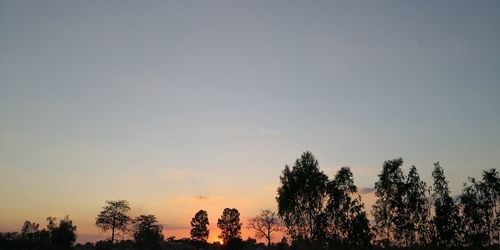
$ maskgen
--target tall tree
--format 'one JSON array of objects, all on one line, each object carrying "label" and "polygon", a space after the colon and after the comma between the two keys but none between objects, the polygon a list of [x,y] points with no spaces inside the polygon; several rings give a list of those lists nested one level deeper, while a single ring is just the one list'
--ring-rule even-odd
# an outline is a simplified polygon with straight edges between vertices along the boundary
[{"label": "tall tree", "polygon": [[134,231],[133,233],[135,242],[137,246],[140,250],[155,250],[161,248],[161,243],[163,240],[162,230],[162,226],[158,224],[157,218],[153,215],[140,215],[133,220],[133,227]]},{"label": "tall tree", "polygon": [[500,245],[500,173],[495,169],[493,168],[488,170],[484,170],[482,174],[482,181],[480,186],[480,190],[484,199],[485,204],[487,211],[487,216],[486,221],[489,238],[489,244],[495,244]]},{"label": "tall tree", "polygon": [[375,184],[377,200],[373,206],[372,212],[374,216],[376,227],[375,226],[379,239],[379,244],[388,245],[399,240],[396,235],[400,232],[397,230],[398,222],[401,220],[403,204],[404,188],[405,184],[404,179],[404,175],[401,168],[403,162],[402,158],[397,158],[395,159],[384,162],[382,172],[378,175],[379,179]]},{"label": "tall tree", "polygon": [[407,246],[423,245],[429,242],[429,231],[428,229],[430,214],[428,203],[428,199],[426,195],[427,190],[427,186],[425,182],[421,180],[419,175],[415,166],[412,166],[406,179],[406,193],[404,199],[404,226],[402,227],[404,239]]},{"label": "tall tree", "polygon": [[268,246],[271,246],[272,232],[276,232],[281,230],[282,224],[280,219],[275,212],[268,209],[263,209],[259,215],[248,220],[248,228],[255,231],[255,237],[259,239],[264,238],[268,241]]},{"label": "tall tree", "polygon": [[328,202],[326,210],[326,216],[328,221],[327,236],[330,240],[338,241],[343,243],[357,245],[368,245],[371,239],[371,235],[368,221],[361,198],[357,192],[357,188],[354,183],[352,171],[347,167],[342,167],[337,173],[332,181],[328,182]]},{"label": "tall tree", "polygon": [[434,224],[436,232],[435,241],[438,246],[447,247],[456,246],[460,244],[460,230],[461,220],[458,207],[450,195],[450,191],[445,177],[443,168],[440,166],[439,162],[435,162],[432,174],[434,180],[433,189],[434,206],[435,210]]},{"label": "tall tree", "polygon": [[481,247],[487,244],[489,239],[488,230],[488,226],[487,226],[489,217],[487,203],[485,202],[484,197],[481,193],[481,183],[477,182],[474,178],[469,178],[469,183],[464,183],[464,187],[462,191],[462,195],[460,197],[460,203],[463,217],[462,220],[462,231],[464,234],[464,244],[467,246]]},{"label": "tall tree", "polygon": [[111,241],[114,242],[115,234],[115,230],[120,230],[125,231],[131,219],[127,214],[130,208],[128,201],[124,200],[118,200],[114,201],[106,201],[106,204],[96,218],[95,225],[101,229],[101,230],[106,231],[111,230],[112,234],[111,237]]},{"label": "tall tree", "polygon": [[238,210],[234,208],[225,208],[222,215],[218,220],[217,226],[222,231],[218,237],[223,240],[223,244],[229,244],[230,241],[234,239],[241,239],[241,228],[240,217],[239,219],[240,214]]},{"label": "tall tree", "polygon": [[328,177],[319,169],[318,162],[311,152],[305,152],[295,162],[291,170],[287,165],[280,176],[281,185],[278,189],[277,201],[278,203],[278,214],[283,220],[292,239],[300,239],[316,241],[324,239],[324,232],[326,227],[325,222],[326,221],[324,212]]},{"label": "tall tree", "polygon": [[191,236],[192,239],[195,240],[205,242],[207,241],[209,235],[209,231],[208,226],[209,225],[208,214],[205,210],[199,210],[192,219],[191,222],[191,226],[192,228],[190,232]]}]

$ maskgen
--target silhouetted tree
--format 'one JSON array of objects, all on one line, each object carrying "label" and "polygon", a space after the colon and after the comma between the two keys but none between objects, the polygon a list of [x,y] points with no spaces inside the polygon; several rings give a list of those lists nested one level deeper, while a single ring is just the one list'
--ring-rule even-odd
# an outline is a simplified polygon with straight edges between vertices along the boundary
[{"label": "silhouetted tree", "polygon": [[124,200],[117,200],[115,201],[106,201],[107,205],[103,207],[101,211],[96,218],[95,225],[101,229],[101,230],[106,231],[111,230],[112,234],[111,237],[111,241],[114,242],[115,234],[115,230],[120,230],[125,231],[130,221],[130,217],[126,214],[130,209],[129,203]]},{"label": "silhouetted tree", "polygon": [[482,174],[482,181],[479,187],[487,210],[486,226],[488,231],[489,245],[496,243],[498,245],[500,245],[500,175],[497,170],[492,168],[488,170],[484,170]]},{"label": "silhouetted tree", "polygon": [[463,228],[465,244],[479,247],[493,244],[497,240],[498,234],[498,212],[499,198],[500,178],[496,169],[492,169],[483,171],[481,181],[477,181],[473,178],[469,178],[469,183],[464,183],[464,188],[460,198],[463,217]]},{"label": "silhouetted tree", "polygon": [[400,228],[403,232],[404,240],[407,246],[423,245],[429,242],[430,233],[428,229],[430,220],[430,214],[428,203],[428,199],[426,195],[427,189],[426,183],[421,180],[419,175],[415,166],[412,166],[406,179],[406,183],[403,214],[404,213],[403,220],[405,224]]},{"label": "silhouetted tree", "polygon": [[460,228],[461,220],[458,207],[450,195],[450,191],[444,173],[443,168],[436,161],[432,175],[434,180],[433,189],[434,206],[435,210],[434,224],[436,231],[435,242],[438,246],[447,247],[456,246],[460,244]]},{"label": "silhouetted tree", "polygon": [[240,214],[238,210],[234,208],[225,208],[222,215],[218,220],[217,226],[222,231],[218,237],[223,240],[223,243],[227,245],[233,239],[241,239],[241,228],[240,217],[239,219]]},{"label": "silhouetted tree", "polygon": [[399,240],[396,235],[400,233],[397,229],[398,223],[403,215],[400,213],[403,207],[404,184],[404,175],[401,169],[403,162],[402,158],[395,158],[397,159],[386,161],[384,162],[382,172],[378,175],[379,179],[375,184],[377,200],[373,206],[372,212],[374,216],[376,226],[375,229],[379,237],[379,243],[383,245],[388,245]]},{"label": "silhouetted tree", "polygon": [[278,206],[278,214],[283,220],[292,239],[300,239],[316,241],[324,239],[326,224],[326,220],[324,212],[328,177],[319,169],[318,163],[314,156],[311,152],[305,152],[295,162],[291,170],[287,165],[280,176],[280,185],[277,198]]},{"label": "silhouetted tree", "polygon": [[347,244],[360,245],[368,245],[371,240],[371,234],[368,221],[361,198],[357,192],[357,188],[354,184],[353,175],[349,167],[342,167],[336,174],[334,179],[328,183],[328,200],[326,217],[328,221],[328,238],[331,240]]},{"label": "silhouetted tree", "polygon": [[72,220],[71,221],[67,215],[62,219],[57,226],[55,222],[56,218],[52,217],[47,217],[48,223],[48,231],[50,235],[50,241],[55,250],[67,250],[71,249],[76,240],[76,226],[73,225]]},{"label": "silhouetted tree", "polygon": [[469,178],[469,183],[464,183],[464,188],[460,197],[460,203],[462,210],[463,218],[462,223],[462,230],[464,234],[464,244],[467,246],[471,245],[476,247],[480,247],[486,245],[489,238],[488,232],[487,221],[489,217],[487,205],[481,193],[481,183],[476,182],[475,178]]},{"label": "silhouetted tree", "polygon": [[276,232],[281,230],[282,224],[280,218],[276,214],[276,213],[268,209],[264,209],[258,216],[249,219],[247,227],[255,231],[255,237],[259,239],[266,238],[268,246],[271,246],[272,232]]},{"label": "silhouetted tree", "polygon": [[199,210],[192,219],[191,222],[191,226],[192,228],[190,232],[191,236],[192,239],[195,240],[204,242],[208,239],[209,233],[208,224],[209,226],[208,213],[204,210]]},{"label": "silhouetted tree", "polygon": [[162,226],[158,224],[157,218],[153,215],[140,215],[133,220],[133,234],[135,242],[137,246],[140,250],[153,250],[160,249],[160,245],[163,240],[162,230]]}]

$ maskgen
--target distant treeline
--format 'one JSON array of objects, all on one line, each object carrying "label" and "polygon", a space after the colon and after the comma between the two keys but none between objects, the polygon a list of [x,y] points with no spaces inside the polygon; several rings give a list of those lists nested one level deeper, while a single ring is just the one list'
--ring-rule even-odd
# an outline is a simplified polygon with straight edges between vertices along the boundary
[{"label": "distant treeline", "polygon": [[[27,221],[23,225],[20,233],[14,232],[0,233],[0,250],[70,250],[148,250],[171,249],[233,249],[237,250],[268,249],[284,250],[289,249],[484,249],[500,249],[500,175],[496,169],[483,170],[481,179],[469,178],[458,198],[452,198],[442,166],[436,161],[432,174],[433,183],[429,186],[421,179],[415,166],[411,166],[407,174],[402,170],[403,160],[399,158],[384,162],[374,189],[377,200],[371,210],[373,221],[369,220],[351,171],[348,167],[342,167],[331,180],[320,170],[318,162],[312,153],[306,151],[295,162],[292,167],[286,166],[282,172],[276,198],[278,205],[278,212],[265,209],[246,223],[246,227],[254,231],[256,239],[264,239],[267,245],[251,238],[242,241],[240,215],[236,208],[225,208],[217,222],[220,242],[208,243],[209,229],[208,213],[200,209],[191,220],[191,238],[177,240],[173,237],[164,238],[161,226],[154,215],[141,215],[135,218],[128,217],[129,203],[124,200],[108,201],[96,217],[95,224],[99,229],[111,232],[110,239],[93,243],[76,244],[76,228],[68,216],[58,222],[54,217],[47,218],[47,226],[41,230],[39,224]],[[284,236],[274,244],[272,240],[274,232],[281,232]]]}]

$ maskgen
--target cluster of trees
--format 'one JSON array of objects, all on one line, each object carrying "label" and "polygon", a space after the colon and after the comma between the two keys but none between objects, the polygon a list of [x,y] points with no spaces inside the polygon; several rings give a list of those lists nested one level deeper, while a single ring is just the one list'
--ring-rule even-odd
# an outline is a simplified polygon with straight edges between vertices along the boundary
[{"label": "cluster of trees", "polygon": [[319,168],[318,162],[311,152],[304,152],[292,167],[286,166],[281,175],[277,198],[279,215],[284,221],[288,234],[296,245],[304,245],[308,248],[322,248],[335,246],[380,247],[475,247],[500,246],[500,175],[496,169],[483,170],[481,180],[469,179],[457,200],[452,197],[442,168],[438,162],[434,164],[432,175],[434,182],[430,188],[422,181],[415,166],[411,166],[407,175],[402,168],[403,160],[399,158],[384,162],[383,167],[375,186],[376,201],[372,208],[373,222],[370,223],[353,180],[353,175],[348,167],[342,167],[331,181]]},{"label": "cluster of trees", "polygon": [[[500,248],[500,173],[495,169],[483,170],[481,179],[470,178],[464,185],[461,195],[455,198],[451,194],[443,169],[437,161],[432,172],[433,182],[430,187],[422,180],[415,166],[411,166],[407,174],[403,169],[403,162],[401,158],[385,161],[375,187],[376,200],[370,213],[374,218],[370,221],[354,181],[353,172],[347,167],[342,167],[331,180],[321,171],[317,160],[311,152],[305,152],[295,162],[292,167],[286,166],[282,172],[276,198],[278,205],[277,213],[267,209],[247,221],[247,228],[255,231],[255,238],[266,240],[268,249],[284,250],[289,249],[418,248]],[[225,208],[217,222],[220,242],[208,243],[209,223],[207,210],[199,210],[191,220],[190,239],[176,240],[172,237],[164,239],[162,226],[154,215],[148,214],[131,218],[128,214],[131,205],[125,200],[108,201],[96,217],[95,225],[103,231],[111,231],[110,239],[94,243],[76,244],[76,228],[68,216],[58,221],[53,217],[47,217],[47,228],[40,229],[40,225],[26,220],[20,233],[12,232],[0,233],[0,250],[20,249],[31,250],[93,250],[130,249],[145,250],[168,249],[265,249],[265,245],[251,238],[242,241],[240,214],[236,208]],[[290,246],[286,237],[276,244],[272,244],[273,234],[280,231],[291,240]]]},{"label": "cluster of trees", "polygon": [[12,232],[0,233],[0,249],[23,249],[30,250],[28,249],[41,250],[71,250],[76,240],[76,226],[74,226],[72,221],[67,216],[57,222],[56,217],[47,217],[47,226],[41,230],[39,224],[28,221],[26,221],[23,225],[20,233]]}]

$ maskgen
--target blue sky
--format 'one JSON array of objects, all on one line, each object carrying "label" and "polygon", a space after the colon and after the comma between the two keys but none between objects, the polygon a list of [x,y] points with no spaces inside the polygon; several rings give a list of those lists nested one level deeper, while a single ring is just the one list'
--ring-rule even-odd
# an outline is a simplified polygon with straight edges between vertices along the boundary
[{"label": "blue sky", "polygon": [[480,170],[500,166],[500,31],[500,1],[147,1],[0,1],[0,191],[3,202],[0,216],[4,229],[16,229],[28,218],[41,222],[45,216],[71,214],[91,239],[96,232],[92,222],[105,199],[129,199],[137,213],[155,213],[166,224],[182,229],[197,209],[208,206],[211,219],[215,219],[226,206],[239,206],[243,216],[253,216],[259,209],[275,207],[274,197],[280,171],[308,149],[316,155],[323,170],[331,176],[342,166],[352,166],[358,187],[372,187],[383,161],[402,156],[407,167],[415,164],[425,180],[429,181],[433,162],[440,161],[456,194],[468,176],[480,176]]}]

